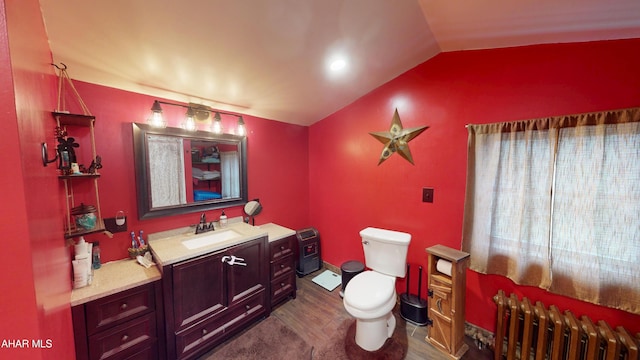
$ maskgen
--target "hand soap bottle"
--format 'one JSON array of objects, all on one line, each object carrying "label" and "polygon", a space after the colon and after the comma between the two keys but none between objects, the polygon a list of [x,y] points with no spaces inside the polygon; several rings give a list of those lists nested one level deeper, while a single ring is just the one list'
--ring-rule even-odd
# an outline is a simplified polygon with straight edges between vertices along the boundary
[{"label": "hand soap bottle", "polygon": [[221,228],[225,228],[227,224],[227,217],[224,211],[225,210],[223,210],[220,216],[219,220],[219,224]]}]

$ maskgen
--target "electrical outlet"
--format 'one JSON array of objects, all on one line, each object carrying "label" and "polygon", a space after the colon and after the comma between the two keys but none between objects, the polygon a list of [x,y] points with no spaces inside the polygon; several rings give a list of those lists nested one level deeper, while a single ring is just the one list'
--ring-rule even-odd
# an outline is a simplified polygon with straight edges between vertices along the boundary
[{"label": "electrical outlet", "polygon": [[423,188],[422,195],[422,201],[425,202],[429,203],[433,203],[434,191],[434,189],[432,188]]}]

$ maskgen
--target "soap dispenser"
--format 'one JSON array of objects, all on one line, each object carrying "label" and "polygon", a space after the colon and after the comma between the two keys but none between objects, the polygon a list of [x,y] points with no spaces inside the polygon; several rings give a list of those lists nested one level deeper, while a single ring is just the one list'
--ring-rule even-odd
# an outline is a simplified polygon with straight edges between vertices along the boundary
[{"label": "soap dispenser", "polygon": [[224,211],[223,209],[219,219],[219,224],[221,228],[222,228],[226,227],[227,223],[227,217]]}]

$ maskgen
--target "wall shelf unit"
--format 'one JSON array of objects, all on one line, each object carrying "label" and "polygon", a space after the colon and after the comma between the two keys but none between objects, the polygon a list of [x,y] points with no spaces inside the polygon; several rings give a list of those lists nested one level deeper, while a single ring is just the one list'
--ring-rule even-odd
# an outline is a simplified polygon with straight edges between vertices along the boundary
[{"label": "wall shelf unit", "polygon": [[[64,173],[57,177],[64,183],[66,211],[65,238],[68,239],[93,233],[106,232],[103,219],[101,213],[98,186],[98,181],[100,175],[97,170],[93,173],[68,174]],[[89,128],[89,141],[91,148],[90,154],[92,162],[97,159],[95,144],[95,116],[54,111],[52,114],[56,121],[57,128],[63,131],[65,139],[68,129],[80,128]],[[90,202],[95,208],[96,224],[94,228],[88,229],[76,226],[72,213],[72,209],[77,206],[84,203],[84,201],[77,201],[79,197]],[[78,188],[74,191],[74,185]]]}]

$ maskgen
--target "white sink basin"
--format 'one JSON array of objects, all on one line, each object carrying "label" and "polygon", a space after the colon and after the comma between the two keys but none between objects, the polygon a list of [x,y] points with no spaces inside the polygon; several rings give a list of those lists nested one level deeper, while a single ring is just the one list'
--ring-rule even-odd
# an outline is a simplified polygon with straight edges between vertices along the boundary
[{"label": "white sink basin", "polygon": [[191,250],[206,246],[209,246],[217,243],[226,241],[241,237],[241,234],[233,230],[229,229],[230,230],[220,230],[214,231],[206,235],[200,236],[190,239],[182,241],[182,244],[186,247]]}]

